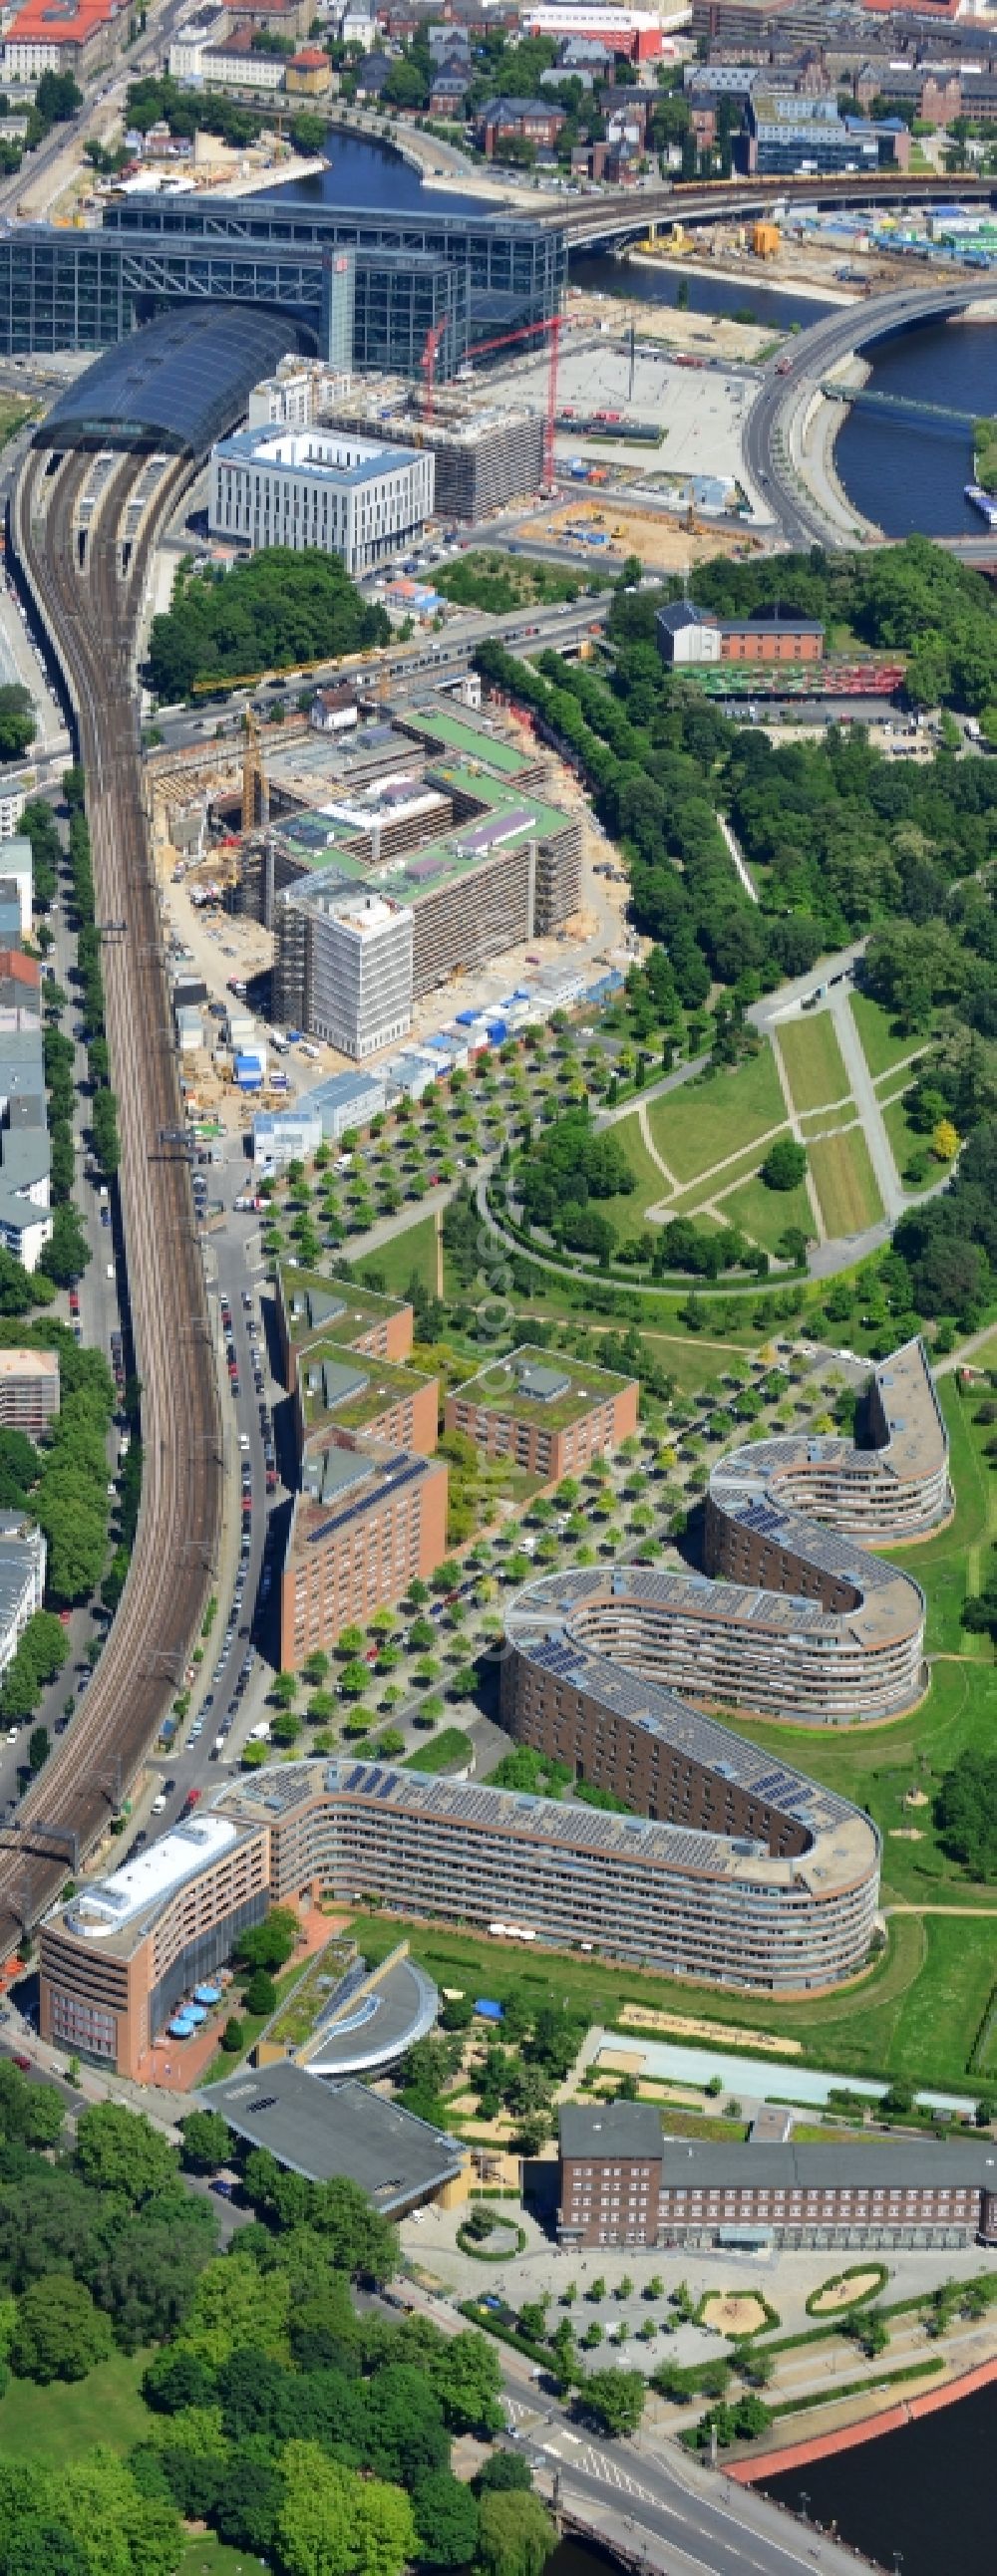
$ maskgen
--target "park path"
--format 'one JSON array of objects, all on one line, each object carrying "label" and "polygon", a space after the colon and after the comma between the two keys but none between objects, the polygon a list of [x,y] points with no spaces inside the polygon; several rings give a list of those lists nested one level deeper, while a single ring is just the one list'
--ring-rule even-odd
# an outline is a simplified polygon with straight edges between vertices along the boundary
[{"label": "park path", "polygon": [[757,906],[759,899],[758,891],[732,828],[725,815],[718,812],[716,818],[720,830],[731,857],[740,883],[748,898]]},{"label": "park path", "polygon": [[646,1098],[642,1097],[638,1106],[638,1128],[649,1156],[668,1183],[671,1191],[677,1193],[681,1186],[657,1147],[651,1129]]},{"label": "park path", "polygon": [[882,1106],[875,1090],[850,1006],[848,986],[844,985],[831,992],[828,1005],[864,1133],[886,1218],[891,1226],[899,1221],[906,1203],[884,1120]]}]

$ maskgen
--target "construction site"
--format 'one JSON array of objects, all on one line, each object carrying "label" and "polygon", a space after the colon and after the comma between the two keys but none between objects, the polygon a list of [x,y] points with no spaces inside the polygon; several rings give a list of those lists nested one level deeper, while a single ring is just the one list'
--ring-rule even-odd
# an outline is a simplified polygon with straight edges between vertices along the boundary
[{"label": "construction site", "polygon": [[531,405],[484,399],[458,384],[434,387],[431,413],[426,392],[416,392],[406,379],[364,379],[338,400],[330,419],[335,427],[380,437],[407,447],[432,450],[435,460],[435,516],[475,523],[539,489],[543,471],[543,418]]}]

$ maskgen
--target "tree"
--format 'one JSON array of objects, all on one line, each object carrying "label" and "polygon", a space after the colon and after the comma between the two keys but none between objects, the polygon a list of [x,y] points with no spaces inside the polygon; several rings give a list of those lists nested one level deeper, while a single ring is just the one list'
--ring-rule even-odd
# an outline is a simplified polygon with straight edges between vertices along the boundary
[{"label": "tree", "polygon": [[243,2002],[246,2012],[254,2018],[268,2018],[276,2009],[278,1998],[276,1983],[261,1969],[256,1969],[243,1993]]},{"label": "tree", "polygon": [[488,2491],[530,2491],[532,2487],[532,2475],[526,2459],[518,2452],[495,2450],[488,2456],[473,2482],[479,2496]]},{"label": "tree", "polygon": [[9,2357],[14,2373],[46,2385],[57,2379],[73,2381],[84,2377],[96,2362],[109,2356],[114,2344],[109,2320],[96,2307],[90,2292],[83,2283],[56,2273],[32,2283],[21,2295]]},{"label": "tree", "polygon": [[959,1133],[950,1119],[943,1117],[938,1120],[932,1131],[932,1150],[939,1162],[952,1163],[959,1149]]},{"label": "tree", "polygon": [[282,1968],[291,1958],[299,1937],[300,1927],[297,1916],[290,1906],[277,1906],[272,1908],[263,1922],[241,1934],[236,1949],[236,1958],[240,1968],[262,1968],[272,1973]]},{"label": "tree", "polygon": [[418,2539],[418,2556],[423,2564],[438,2567],[461,2567],[469,2565],[475,2557],[478,2531],[478,2505],[472,2490],[457,2479],[448,2467],[444,2467],[416,2483],[411,2493]]},{"label": "tree", "polygon": [[176,2149],[153,2126],[145,2116],[111,2101],[89,2107],[78,2117],[76,2145],[76,2165],[86,2181],[101,2188],[117,2192],[132,2205],[140,2205],[159,2193],[169,2190],[176,2180],[179,2160]]},{"label": "tree", "polygon": [[478,2562],[486,2576],[539,2576],[555,2547],[557,2536],[552,2519],[534,2493],[490,2488],[481,2495],[479,2505]]},{"label": "tree", "polygon": [[33,1729],[29,1737],[28,1750],[28,1763],[32,1774],[36,1774],[41,1770],[49,1756],[51,1743],[47,1728],[42,1725]]},{"label": "tree", "polygon": [[213,2111],[196,2111],[187,2115],[181,2123],[183,2138],[181,2158],[185,2171],[197,2173],[206,2173],[225,2163],[230,2153],[231,2133],[222,2115]]},{"label": "tree", "polygon": [[646,2397],[646,2385],[642,2372],[612,2369],[592,2374],[586,2378],[578,2398],[579,2407],[602,2431],[611,2436],[627,2435],[636,2431],[642,2419]]},{"label": "tree", "polygon": [[361,2480],[354,2472],[329,2459],[316,2442],[294,2441],[286,2445],[280,2462],[285,2494],[277,2518],[276,2534],[281,2559],[288,2576],[396,2576],[417,2553],[416,2530],[410,2503],[401,2490],[374,2479]]},{"label": "tree", "polygon": [[777,1139],[770,1148],[761,1166],[761,1178],[768,1188],[781,1193],[797,1187],[805,1178],[807,1163],[805,1148],[790,1138]]}]

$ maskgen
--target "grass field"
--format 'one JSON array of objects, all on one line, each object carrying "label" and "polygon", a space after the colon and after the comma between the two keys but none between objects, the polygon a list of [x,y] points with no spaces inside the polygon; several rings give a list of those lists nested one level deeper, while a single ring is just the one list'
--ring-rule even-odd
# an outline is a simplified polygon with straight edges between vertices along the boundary
[{"label": "grass field", "polygon": [[[966,2081],[965,2066],[993,1984],[994,1924],[965,1924],[967,1965],[958,1996],[948,1999],[951,1926],[942,1922],[940,1940],[935,1937],[938,1918],[901,1915],[891,1920],[886,1951],[870,1970],[834,1995],[776,2004],[714,1991],[708,1987],[552,1954],[529,1964],[514,1947],[420,1924],[409,1928],[411,1952],[438,1983],[501,1996],[514,1986],[569,2006],[610,2028],[617,2022],[621,2003],[630,2000],[721,2022],[798,2038],[806,2060],[846,2074],[888,2074],[901,2067],[924,2080]],[[350,1927],[361,1949],[373,1963],[398,1939],[398,1925],[362,1915]],[[985,1932],[990,1934],[988,1983]]]},{"label": "grass field", "polygon": [[925,1153],[931,1141],[923,1134],[916,1134],[911,1128],[906,1117],[902,1096],[883,1105],[883,1120],[899,1175],[906,1189],[923,1189],[942,1176],[943,1167],[928,1153],[925,1177],[920,1183],[909,1183],[906,1178],[906,1167],[912,1155]]},{"label": "grass field", "polygon": [[785,1105],[770,1047],[766,1043],[755,1058],[749,1058],[733,1072],[716,1074],[712,1079],[682,1088],[649,1104],[648,1114],[653,1140],[679,1182],[689,1182],[719,1160],[754,1142],[767,1131],[785,1123]]},{"label": "grass field", "polygon": [[607,580],[587,564],[576,572],[527,556],[472,550],[433,570],[433,583],[439,592],[456,604],[492,610],[498,614],[537,602],[541,604],[576,598],[583,587],[594,581],[604,587]]},{"label": "grass field", "polygon": [[913,1053],[919,1042],[908,1033],[895,1031],[890,1013],[865,994],[854,992],[848,998],[870,1074],[877,1080]]},{"label": "grass field", "polygon": [[205,2532],[190,2542],[179,2563],[178,2576],[250,2576],[250,2570],[258,2563],[250,2552],[234,2549],[219,2542],[213,2534]]},{"label": "grass field", "polygon": [[638,1184],[632,1194],[598,1200],[598,1209],[613,1225],[620,1240],[628,1240],[643,1231],[646,1207],[668,1197],[669,1184],[649,1153],[635,1113],[620,1122],[612,1132],[623,1147]]},{"label": "grass field", "polygon": [[61,2465],[101,2443],[123,2452],[142,2437],[150,2419],[139,2395],[139,2382],[152,2354],[147,2349],[130,2356],[116,2353],[96,2366],[82,2381],[44,2386],[14,2378],[0,2404],[0,2455]]},{"label": "grass field", "polygon": [[414,1216],[413,1224],[356,1263],[358,1276],[364,1279],[369,1269],[382,1275],[387,1293],[403,1295],[414,1272],[428,1292],[436,1293],[437,1272],[435,1216],[431,1215]]},{"label": "grass field", "polygon": [[804,1112],[848,1100],[850,1087],[831,1013],[825,1012],[785,1023],[777,1031],[777,1043],[782,1057],[796,1110]]},{"label": "grass field", "polygon": [[827,1232],[832,1239],[859,1233],[882,1218],[882,1205],[864,1136],[857,1127],[844,1133],[812,1142],[807,1149],[811,1171]]},{"label": "grass field", "polygon": [[801,1184],[789,1191],[770,1190],[759,1176],[736,1188],[717,1202],[724,1217],[773,1254],[786,1228],[792,1226],[812,1235],[815,1231],[813,1214],[805,1185]]}]

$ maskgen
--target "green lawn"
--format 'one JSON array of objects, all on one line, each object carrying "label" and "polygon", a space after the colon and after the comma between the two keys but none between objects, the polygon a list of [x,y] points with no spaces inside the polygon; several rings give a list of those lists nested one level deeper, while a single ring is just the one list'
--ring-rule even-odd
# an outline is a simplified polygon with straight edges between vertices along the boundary
[{"label": "green lawn", "polygon": [[451,1726],[421,1743],[404,1760],[400,1766],[433,1774],[454,1771],[471,1763],[473,1752],[472,1740],[461,1729]]},{"label": "green lawn", "polygon": [[[909,1125],[904,1108],[903,1095],[883,1105],[883,1119],[899,1176],[905,1187],[912,1190],[922,1190],[941,1177],[942,1167],[929,1152],[930,1139],[923,1134],[916,1133]],[[927,1166],[923,1180],[917,1183],[907,1182],[906,1167],[911,1157],[915,1155],[926,1155]]]},{"label": "green lawn", "polygon": [[940,1398],[949,1433],[951,1475],[956,1501],[955,1514],[949,1525],[918,1546],[889,1551],[923,1586],[928,1595],[927,1645],[929,1653],[954,1653],[993,1662],[989,1639],[966,1634],[961,1627],[961,1608],[967,1594],[980,1588],[984,1556],[990,1537],[997,1534],[997,1482],[982,1453],[985,1440],[991,1436],[987,1426],[977,1425],[972,1418],[979,1397],[960,1398],[953,1374],[940,1383]]},{"label": "green lawn", "polygon": [[679,1182],[688,1182],[720,1160],[757,1140],[762,1135],[786,1121],[785,1105],[770,1046],[766,1042],[757,1056],[749,1058],[736,1069],[685,1086],[648,1104],[648,1114],[653,1140]]},{"label": "green lawn", "polygon": [[[710,1198],[715,1190],[729,1190],[739,1183],[753,1181],[768,1149],[768,1143],[749,1146],[739,1153],[712,1179],[704,1175],[686,1187],[667,1203],[667,1215],[698,1216],[705,1199]],[[790,1132],[787,1120],[780,1133],[787,1136]]]},{"label": "green lawn", "polygon": [[681,1395],[694,1394],[710,1386],[729,1370],[733,1362],[743,1359],[745,1348],[758,1342],[758,1335],[749,1327],[745,1340],[735,1347],[733,1335],[728,1343],[716,1343],[688,1334],[677,1334],[673,1337],[652,1328],[644,1328],[643,1336],[656,1357],[674,1379],[677,1393]]},{"label": "green lawn", "polygon": [[777,1042],[784,1064],[795,1106],[798,1112],[810,1111],[849,1099],[850,1088],[832,1015],[827,1011],[787,1022],[777,1030]]},{"label": "green lawn", "polygon": [[356,1262],[357,1273],[364,1280],[370,1270],[380,1274],[387,1293],[403,1295],[414,1272],[428,1293],[435,1294],[437,1278],[435,1215],[414,1215],[411,1226]]},{"label": "green lawn", "polygon": [[846,1132],[811,1142],[807,1149],[810,1167],[827,1232],[833,1240],[854,1235],[877,1222],[884,1213],[866,1142],[858,1126]]},{"label": "green lawn", "polygon": [[647,1148],[635,1113],[618,1124],[612,1132],[623,1147],[638,1184],[631,1194],[597,1200],[598,1212],[610,1219],[620,1240],[628,1240],[643,1231],[647,1207],[669,1197],[669,1185]]},{"label": "green lawn", "polygon": [[250,2571],[260,2563],[250,2551],[233,2549],[219,2542],[213,2534],[205,2533],[191,2541],[179,2563],[178,2576],[250,2576]]},{"label": "green lawn", "polygon": [[[545,2001],[564,2002],[597,2023],[613,2028],[622,2003],[630,2001],[799,2039],[801,2062],[816,2063],[844,2073],[890,2074],[897,2046],[897,2027],[910,1994],[921,1984],[921,1999],[937,1994],[937,2040],[926,2044],[925,2063],[917,2070],[927,2082],[934,2075],[958,2082],[986,2002],[985,1993],[967,2041],[969,2006],[958,2027],[950,2020],[944,1993],[938,1994],[943,1945],[932,1941],[933,1920],[901,1915],[891,1922],[886,1950],[870,1971],[832,1995],[779,2004],[602,1963],[547,1953],[531,1962],[510,1946],[419,1923],[408,1928],[411,1952],[440,1985],[456,1985],[466,1992],[502,1995],[512,1987],[539,1989]],[[372,1963],[383,1957],[398,1937],[398,1923],[360,1915],[350,1927],[360,1947]]]},{"label": "green lawn", "polygon": [[773,1254],[782,1235],[788,1226],[800,1228],[809,1236],[815,1232],[813,1213],[805,1184],[801,1183],[789,1191],[771,1191],[760,1177],[754,1177],[717,1201],[725,1219],[738,1227]]},{"label": "green lawn", "polygon": [[151,2356],[151,2348],[129,2356],[117,2352],[99,2364],[81,2381],[43,2386],[13,2377],[0,2405],[0,2455],[61,2465],[103,2442],[122,2452],[141,2438],[150,2420],[139,2394],[139,2383]]},{"label": "green lawn", "polygon": [[913,1053],[920,1042],[909,1033],[896,1031],[889,1012],[881,1005],[862,993],[851,992],[849,1002],[869,1070],[874,1079],[878,1079]]}]

